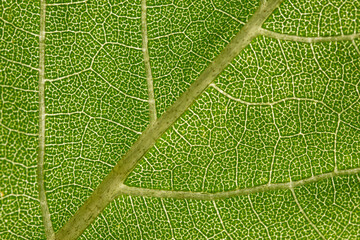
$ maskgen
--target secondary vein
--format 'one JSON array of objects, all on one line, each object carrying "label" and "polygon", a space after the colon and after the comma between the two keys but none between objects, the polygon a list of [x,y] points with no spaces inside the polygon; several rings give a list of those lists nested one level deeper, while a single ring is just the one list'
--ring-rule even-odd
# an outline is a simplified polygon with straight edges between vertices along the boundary
[{"label": "secondary vein", "polygon": [[289,190],[312,183],[315,183],[324,180],[333,178],[339,176],[348,176],[355,175],[360,173],[360,168],[353,168],[355,169],[339,170],[314,176],[304,179],[296,181],[292,181],[284,183],[271,183],[263,185],[245,188],[238,189],[222,192],[213,193],[203,192],[180,191],[172,190],[164,190],[143,188],[137,187],[133,187],[121,184],[120,188],[123,195],[164,198],[185,199],[201,200],[210,201],[251,194],[262,192],[278,190]]},{"label": "secondary vein", "polygon": [[261,28],[263,29],[259,30],[261,31],[261,35],[281,40],[285,40],[299,42],[310,43],[329,42],[344,41],[348,41],[360,38],[360,33],[356,33],[347,35],[334,36],[316,37],[307,37],[292,35],[274,32],[266,29]]},{"label": "secondary vein", "polygon": [[155,101],[154,92],[153,80],[150,62],[150,59],[148,47],[147,21],[147,7],[146,0],[142,0],[141,9],[141,22],[142,44],[142,48],[144,59],[145,68],[147,84],[148,93],[149,111],[149,116],[150,124],[152,124],[156,121],[157,117],[156,105]]},{"label": "secondary vein", "polygon": [[46,14],[46,0],[40,0],[40,24],[39,47],[39,140],[37,170],[37,180],[38,184],[40,205],[45,231],[46,236],[48,240],[52,240],[55,239],[55,234],[53,229],[46,197],[46,193],[44,179],[44,168],[45,146],[45,36]]}]

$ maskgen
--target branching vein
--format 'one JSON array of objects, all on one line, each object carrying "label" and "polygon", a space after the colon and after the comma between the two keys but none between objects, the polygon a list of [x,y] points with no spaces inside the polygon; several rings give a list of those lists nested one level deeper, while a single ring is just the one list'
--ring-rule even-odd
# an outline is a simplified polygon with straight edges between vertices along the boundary
[{"label": "branching vein", "polygon": [[319,230],[317,227],[310,219],[307,215],[306,213],[301,206],[296,196],[295,192],[293,188],[290,188],[292,194],[294,198],[295,202],[298,207],[300,211],[304,217],[308,222],[315,230],[319,235],[322,239],[326,239],[323,235]]},{"label": "branching vein", "polygon": [[138,196],[152,197],[167,198],[184,199],[207,200],[209,201],[223,199],[244,195],[247,195],[256,193],[277,190],[287,190],[308,184],[313,183],[331,178],[338,176],[344,176],[358,174],[360,173],[360,168],[353,168],[355,169],[341,170],[335,171],[314,176],[301,180],[284,183],[274,183],[246,188],[238,189],[222,192],[213,193],[201,192],[179,191],[167,190],[151,189],[135,187],[131,187],[126,185],[120,185],[120,192],[125,195]]},{"label": "branching vein", "polygon": [[230,63],[255,37],[259,36],[259,30],[264,22],[273,11],[278,7],[282,0],[270,0],[261,2],[263,3],[235,37],[230,42],[214,60],[208,66],[193,83],[177,100],[165,113],[146,129],[126,154],[117,164],[109,174],[85,202],[56,235],[56,239],[76,239],[109,203],[122,193],[120,186],[125,180],[129,174],[144,155],[155,143],[168,128],[185,112],[194,101],[210,84]]}]

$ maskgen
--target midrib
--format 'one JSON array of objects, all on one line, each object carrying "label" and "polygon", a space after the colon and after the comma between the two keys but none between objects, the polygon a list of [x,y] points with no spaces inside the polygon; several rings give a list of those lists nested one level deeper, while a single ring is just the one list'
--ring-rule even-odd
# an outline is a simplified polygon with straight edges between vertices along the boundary
[{"label": "midrib", "polygon": [[268,0],[261,3],[263,3],[257,10],[248,22],[205,70],[200,75],[194,82],[177,100],[165,113],[146,129],[126,154],[117,164],[74,215],[69,220],[56,234],[56,239],[66,240],[75,239],[87,228],[111,201],[121,194],[121,185],[143,156],[155,143],[160,137],[188,108],[194,101],[228,65],[255,37],[259,36],[261,27],[263,23],[267,18],[278,6],[283,0]]},{"label": "midrib", "polygon": [[46,238],[49,240],[55,239],[55,234],[53,229],[46,197],[46,193],[44,179],[44,168],[45,146],[45,41],[46,9],[46,0],[40,0],[40,24],[39,47],[39,145],[38,150],[37,173],[37,180],[39,192],[39,196],[41,212],[45,230]]},{"label": "midrib", "polygon": [[[150,125],[124,157],[104,180],[79,210],[63,227],[56,235],[56,239],[76,239],[104,208],[108,203],[121,194],[125,194],[133,196],[141,196],[184,199],[213,200],[260,192],[285,189],[290,190],[303,185],[316,182],[338,176],[352,175],[360,173],[360,168],[345,170],[340,170],[311,177],[307,179],[285,183],[276,183],[224,192],[210,193],[175,191],[130,187],[123,184],[126,178],[142,157],[155,143],[161,136],[188,108],[193,102],[243,49],[257,36],[262,35],[279,39],[310,43],[333,41],[352,40],[360,36],[356,34],[333,37],[300,37],[272,32],[261,28],[262,24],[273,11],[283,0],[267,0],[265,6],[261,6],[245,26],[214,60],[190,87],[161,117],[157,119],[153,84],[147,40],[146,11],[146,0],[142,0],[142,32],[144,60],[149,99]],[[37,175],[40,202],[46,237],[50,240],[55,239],[55,234],[52,226],[49,209],[47,202],[44,179],[45,135],[45,39],[46,13],[46,0],[40,0],[40,7],[39,63],[39,141]]]}]

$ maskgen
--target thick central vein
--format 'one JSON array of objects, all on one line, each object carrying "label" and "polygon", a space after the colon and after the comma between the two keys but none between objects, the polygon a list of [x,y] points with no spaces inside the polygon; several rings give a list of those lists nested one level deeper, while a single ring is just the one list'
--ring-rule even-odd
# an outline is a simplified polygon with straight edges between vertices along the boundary
[{"label": "thick central vein", "polygon": [[45,29],[46,21],[45,17],[46,11],[46,5],[45,0],[41,0],[40,11],[40,24],[39,47],[39,146],[38,151],[37,174],[37,180],[38,184],[40,205],[45,231],[46,236],[48,240],[55,239],[55,235],[53,229],[50,217],[50,214],[47,202],[46,195],[44,179],[44,170],[45,144],[45,81]]},{"label": "thick central vein", "polygon": [[143,156],[156,142],[161,136],[190,106],[194,101],[229,64],[252,40],[260,34],[261,26],[268,17],[278,6],[283,0],[267,0],[261,5],[241,30],[212,62],[208,66],[193,83],[162,116],[147,128],[126,154],[117,164],[108,175],[79,209],[59,231],[56,235],[56,239],[66,240],[75,239],[89,226],[108,204],[121,194],[121,185]]}]

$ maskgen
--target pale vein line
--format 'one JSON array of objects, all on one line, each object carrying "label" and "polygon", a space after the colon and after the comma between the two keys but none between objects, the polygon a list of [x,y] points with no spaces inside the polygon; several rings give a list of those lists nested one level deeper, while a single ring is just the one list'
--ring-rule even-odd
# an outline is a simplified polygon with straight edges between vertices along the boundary
[{"label": "pale vein line", "polygon": [[[33,197],[25,194],[16,194],[10,193],[12,194],[7,194],[2,197],[1,200],[3,200],[9,198],[15,197],[20,198],[27,198],[32,200],[36,202],[40,201],[39,200],[39,199]],[[13,199],[10,201],[14,201]],[[18,213],[17,211],[16,213]]]},{"label": "pale vein line", "polygon": [[45,81],[49,82],[53,82],[69,78],[71,77],[81,75],[79,74],[86,72],[86,71],[90,71],[93,69],[89,68],[85,68],[87,69],[84,69],[80,71],[72,73],[68,75],[62,76],[57,78],[51,79],[46,79]]},{"label": "pale vein line", "polygon": [[140,135],[142,133],[126,126],[116,121],[102,117],[94,117],[87,113],[82,111],[75,111],[77,112],[61,113],[46,114],[44,115],[53,117],[56,116],[60,116],[69,115],[67,116],[78,114],[82,114],[89,118],[95,119],[97,120],[101,120],[109,122],[121,127],[127,130]]},{"label": "pale vein line", "polygon": [[350,127],[358,131],[360,131],[360,128],[353,125],[349,123],[344,121],[345,120],[340,120],[340,121],[349,127]]},{"label": "pale vein line", "polygon": [[274,147],[272,158],[271,164],[270,166],[269,177],[268,184],[271,184],[272,178],[276,156],[277,149],[282,136],[279,128],[276,123],[276,120],[273,105],[271,105],[272,119],[273,117],[273,123],[278,133],[278,137]]},{"label": "pale vein line", "polygon": [[9,88],[19,91],[27,92],[38,93],[38,90],[27,89],[21,88],[15,86],[7,85],[0,84],[0,87],[5,88]]},{"label": "pale vein line", "polygon": [[274,183],[263,185],[246,188],[238,189],[222,192],[213,193],[201,192],[179,191],[167,190],[151,189],[135,187],[131,187],[123,184],[120,187],[120,193],[125,195],[138,196],[151,197],[166,198],[185,199],[204,200],[213,201],[211,200],[226,199],[232,197],[257,193],[262,192],[277,190],[289,190],[289,189],[324,180],[338,176],[344,176],[358,174],[360,173],[360,168],[353,168],[355,169],[341,170],[335,171],[314,176],[301,180],[284,183]]},{"label": "pale vein line", "polygon": [[163,202],[163,200],[161,197],[160,201],[162,205],[163,209],[165,213],[165,215],[169,224],[172,237],[172,239],[175,239],[173,230],[172,225],[170,221],[170,219],[167,212],[166,208]]},{"label": "pale vein line", "polygon": [[271,31],[261,28],[260,33],[261,31],[261,35],[282,40],[293,41],[297,42],[312,43],[327,42],[346,41],[350,41],[356,39],[360,37],[360,33],[356,33],[354,34],[337,36],[319,37],[304,37],[293,35],[284,34]]},{"label": "pale vein line", "polygon": [[94,70],[91,69],[92,72],[99,77],[112,88],[114,89],[123,95],[132,99],[144,102],[146,102],[148,101],[134,96],[132,96],[122,91],[118,88],[112,84],[107,80],[100,74]]},{"label": "pale vein line", "polygon": [[7,232],[17,237],[18,238],[24,239],[27,240],[29,239],[24,237],[25,236],[19,235],[13,232],[9,229],[8,231],[7,229]]},{"label": "pale vein line", "polygon": [[248,199],[252,210],[256,216],[260,223],[265,229],[270,240],[271,238],[271,237],[269,233],[268,227],[264,224],[260,218],[260,217],[255,209],[251,200],[250,195],[248,195]]},{"label": "pale vein line", "polygon": [[8,127],[5,125],[0,121],[0,127],[1,127],[9,131],[9,132],[13,132],[15,133],[24,135],[29,136],[38,136],[38,134],[34,133],[29,133],[19,130],[13,129],[9,127]]},{"label": "pale vein line", "polygon": [[46,5],[48,6],[62,6],[71,5],[85,3],[88,1],[86,0],[82,0],[84,1],[72,2],[56,3],[52,3]]},{"label": "pale vein line", "polygon": [[142,0],[141,9],[141,22],[142,44],[142,48],[144,59],[145,68],[147,84],[148,93],[149,113],[150,124],[152,124],[156,121],[157,117],[156,106],[154,92],[153,80],[150,62],[150,59],[148,45],[147,23],[147,7],[146,0]]},{"label": "pale vein line", "polygon": [[271,106],[276,105],[283,102],[291,100],[302,101],[310,101],[312,102],[321,104],[328,108],[330,110],[334,112],[336,112],[334,110],[329,107],[322,101],[314,99],[309,98],[289,97],[279,100],[272,102],[267,102],[261,103],[244,101],[244,100],[237,98],[236,98],[224,91],[215,84],[214,85],[213,83],[209,85],[212,87],[222,94],[230,99],[241,103],[245,105],[254,106]]},{"label": "pale vein line", "polygon": [[283,48],[280,40],[278,38],[277,40],[279,41],[277,41],[279,45],[279,47],[282,53],[285,63],[287,70],[290,72],[292,85],[293,89],[293,94],[294,98],[296,96],[295,92],[294,75],[291,69],[287,60],[287,58]]},{"label": "pale vein line", "polygon": [[303,209],[300,204],[296,196],[295,192],[293,188],[290,188],[290,190],[294,198],[295,202],[298,207],[300,211],[304,217],[314,229],[319,235],[321,238],[325,240],[325,238],[321,232],[319,230],[316,225],[312,222]]},{"label": "pale vein line", "polygon": [[217,8],[213,2],[213,0],[209,1],[211,2],[211,4],[215,11],[221,12],[222,13],[227,16],[231,18],[235,21],[239,23],[245,25],[243,24],[247,24],[245,22],[241,21],[235,17],[228,13],[222,10]]},{"label": "pale vein line", "polygon": [[0,55],[0,59],[1,58],[11,63],[21,65],[19,66],[23,66],[29,68],[33,70],[39,71],[39,69],[31,66],[32,65],[24,64],[24,63],[12,60]]},{"label": "pale vein line", "polygon": [[187,200],[185,200],[185,201],[189,215],[190,218],[193,226],[195,230],[199,232],[205,239],[208,239],[208,237],[198,229],[195,225],[195,221],[194,221],[190,210],[189,205]]},{"label": "pale vein line", "polygon": [[32,35],[36,37],[39,37],[39,35],[24,29],[19,27],[12,23],[0,17],[0,21],[1,20],[5,23],[9,25],[10,25],[16,29],[24,32],[25,33]]},{"label": "pale vein line", "polygon": [[0,160],[6,161],[11,164],[19,166],[23,167],[21,168],[30,169],[37,168],[37,166],[36,165],[32,165],[28,166],[23,164],[24,163],[16,162],[16,160],[12,160],[5,157],[0,157]]},{"label": "pale vein line", "polygon": [[[109,225],[110,227],[110,225],[107,220],[105,216],[102,214],[101,216],[103,220],[105,223],[105,225],[107,229],[108,233],[111,237],[111,239],[116,239],[113,235],[111,230],[110,229]],[[96,228],[93,224],[92,228],[96,231]]]},{"label": "pale vein line", "polygon": [[334,178],[330,179],[332,180],[332,185],[334,190],[333,203],[335,206],[336,204],[336,189],[335,185]]},{"label": "pale vein line", "polygon": [[338,170],[337,157],[337,138],[339,137],[337,137],[340,126],[341,118],[340,114],[338,114],[338,118],[337,125],[335,132],[334,141],[334,169],[335,171]]},{"label": "pale vein line", "polygon": [[49,82],[55,82],[61,80],[62,80],[75,76],[77,76],[85,72],[89,71],[93,73],[103,80],[106,84],[112,88],[117,91],[121,94],[132,99],[144,102],[148,102],[149,101],[133,96],[132,96],[122,91],[107,80],[100,74],[91,68],[87,68],[80,71],[64,76],[53,79],[47,79],[44,81]]},{"label": "pale vein line", "polygon": [[221,217],[221,216],[214,200],[213,202],[212,200],[214,208],[219,219],[221,225],[223,229],[230,239],[233,239],[229,233],[226,229]]},{"label": "pale vein line", "polygon": [[352,43],[356,50],[359,55],[360,55],[360,51],[354,40],[352,40]]},{"label": "pale vein line", "polygon": [[141,238],[142,239],[143,239],[143,235],[141,229],[138,219],[137,214],[136,214],[132,198],[130,195],[129,197],[132,208],[136,221],[137,225]]},{"label": "pale vein line", "polygon": [[39,48],[39,144],[38,153],[37,174],[37,178],[39,193],[40,206],[42,214],[44,225],[45,233],[48,240],[55,240],[55,234],[53,229],[48,205],[46,197],[46,194],[44,178],[45,173],[44,169],[45,147],[45,37],[46,15],[46,0],[40,0],[40,25]]}]

